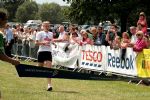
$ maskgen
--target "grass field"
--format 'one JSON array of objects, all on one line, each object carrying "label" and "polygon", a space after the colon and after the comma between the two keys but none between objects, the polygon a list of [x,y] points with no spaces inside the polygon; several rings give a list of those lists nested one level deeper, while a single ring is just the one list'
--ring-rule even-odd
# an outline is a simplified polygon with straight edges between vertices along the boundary
[{"label": "grass field", "polygon": [[[53,79],[53,92],[47,92],[46,90],[47,86],[46,79],[38,78],[19,78],[15,69],[15,67],[7,63],[3,62],[0,61],[0,90],[2,98],[2,100],[149,100],[150,98],[150,87],[142,85],[135,86],[137,85],[135,84],[128,84],[127,82],[119,81],[96,81],[78,80],[56,79]],[[27,62],[23,62],[21,63],[25,63]]]}]

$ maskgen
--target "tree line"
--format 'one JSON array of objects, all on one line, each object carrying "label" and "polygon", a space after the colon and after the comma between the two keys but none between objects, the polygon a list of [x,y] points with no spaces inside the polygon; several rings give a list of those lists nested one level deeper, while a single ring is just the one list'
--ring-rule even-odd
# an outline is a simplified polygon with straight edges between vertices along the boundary
[{"label": "tree line", "polygon": [[62,0],[64,1],[68,1],[70,4],[70,6],[61,6],[55,3],[50,3],[38,4],[34,1],[30,0],[0,0],[3,1],[8,1],[10,2],[6,2],[0,3],[0,8],[5,8],[9,13],[9,20],[12,21],[25,22],[30,19],[50,20],[51,23],[59,23],[63,21],[69,21],[73,23],[81,24],[85,24],[85,23],[89,24],[93,24],[97,25],[98,23],[102,21],[107,20],[111,21],[114,24],[116,19],[118,23],[121,27],[122,31],[126,31],[127,27],[131,26],[132,25],[136,26],[136,23],[138,19],[140,11],[142,11],[146,13],[148,25],[150,25],[150,11],[149,13],[150,7],[150,1],[148,0]]},{"label": "tree line", "polygon": [[34,20],[39,19],[43,21],[47,20],[51,22],[52,23],[61,23],[63,21],[68,21],[68,20],[67,16],[66,11],[68,8],[67,6],[61,6],[58,4],[54,3],[50,3],[38,4],[34,1],[30,0],[7,0],[7,2],[4,0],[4,2],[1,2],[0,8],[6,11],[7,13],[8,11],[8,17],[9,21],[14,21],[24,23],[28,20]]},{"label": "tree line", "polygon": [[83,23],[88,22],[88,23],[92,22],[93,24],[97,24],[101,21],[105,20],[109,20],[113,23],[115,23],[114,19],[116,19],[120,25],[121,26],[121,30],[122,32],[127,30],[127,26],[128,27],[132,25],[136,26],[136,23],[138,19],[139,15],[139,13],[143,11],[144,12],[146,13],[148,25],[150,25],[150,5],[150,1],[148,0],[64,0],[62,1],[67,1],[71,3],[69,12],[70,20],[74,20],[78,22],[79,23]]}]

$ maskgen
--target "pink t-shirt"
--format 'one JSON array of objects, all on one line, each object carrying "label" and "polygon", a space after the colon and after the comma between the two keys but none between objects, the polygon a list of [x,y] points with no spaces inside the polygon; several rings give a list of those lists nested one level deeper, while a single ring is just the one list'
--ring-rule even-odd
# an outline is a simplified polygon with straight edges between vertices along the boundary
[{"label": "pink t-shirt", "polygon": [[[139,19],[137,23],[138,25],[139,23],[142,27],[141,31],[146,35],[147,33],[147,26],[148,28],[146,20],[141,20]],[[144,24],[143,25],[143,23],[144,23]]]},{"label": "pink t-shirt", "polygon": [[147,48],[147,42],[146,41],[142,39],[138,39],[136,43],[135,42],[135,47],[132,49],[137,52],[141,52],[144,48]]},{"label": "pink t-shirt", "polygon": [[92,44],[92,40],[89,38],[84,39],[83,37],[83,39],[80,43],[80,45],[88,44]]}]

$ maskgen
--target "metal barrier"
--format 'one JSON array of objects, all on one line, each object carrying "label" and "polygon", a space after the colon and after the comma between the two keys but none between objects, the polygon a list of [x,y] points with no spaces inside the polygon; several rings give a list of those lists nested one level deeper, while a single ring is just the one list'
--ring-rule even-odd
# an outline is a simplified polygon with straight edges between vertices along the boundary
[{"label": "metal barrier", "polygon": [[12,50],[12,54],[15,59],[22,59],[26,61],[32,61],[37,60],[37,56],[38,46],[31,47],[29,44],[31,42],[28,40],[23,40],[19,39],[16,43],[13,44]]}]

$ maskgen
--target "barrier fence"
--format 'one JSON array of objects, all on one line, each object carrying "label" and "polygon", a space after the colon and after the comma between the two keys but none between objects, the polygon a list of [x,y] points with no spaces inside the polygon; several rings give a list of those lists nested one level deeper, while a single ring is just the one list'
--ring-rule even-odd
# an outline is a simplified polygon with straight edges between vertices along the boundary
[{"label": "barrier fence", "polygon": [[74,45],[74,47],[70,49],[71,50],[66,52],[58,46],[58,48],[53,49],[53,56],[55,63],[52,64],[56,65],[60,65],[73,68],[76,69],[85,69],[99,72],[110,73],[110,72],[124,76],[130,77],[149,78],[150,76],[150,50],[148,49],[144,49],[143,52],[138,53],[134,52],[132,48],[127,48],[123,59],[122,56],[121,58],[122,54],[121,49],[115,50],[109,48],[111,47],[107,46],[102,46],[86,45],[82,46]]},{"label": "barrier fence", "polygon": [[[53,65],[56,66],[64,66],[68,68],[79,69],[79,71],[83,69],[92,71],[96,71],[102,73],[113,73],[118,74],[122,76],[130,77],[149,78],[150,76],[150,49],[144,49],[143,52],[137,53],[132,50],[132,48],[127,48],[124,56],[122,59],[122,54],[121,49],[115,50],[109,48],[111,47],[107,46],[100,46],[88,45],[80,46],[77,44],[60,43],[56,43],[57,47],[53,46],[52,47]],[[31,48],[29,45],[23,45],[15,44],[13,50],[14,48],[13,54],[18,56],[23,57],[28,60],[36,59],[38,47],[36,46]],[[66,46],[69,49],[67,50],[66,51]]]},{"label": "barrier fence", "polygon": [[[37,60],[37,56],[38,46],[36,46],[33,42],[34,41],[24,40],[19,39],[16,43],[13,44],[12,50],[12,54],[14,57],[15,58],[22,58],[26,60]],[[33,45],[30,44],[32,43]]]}]

